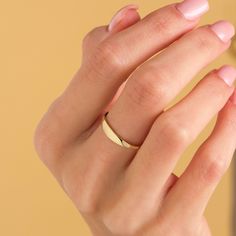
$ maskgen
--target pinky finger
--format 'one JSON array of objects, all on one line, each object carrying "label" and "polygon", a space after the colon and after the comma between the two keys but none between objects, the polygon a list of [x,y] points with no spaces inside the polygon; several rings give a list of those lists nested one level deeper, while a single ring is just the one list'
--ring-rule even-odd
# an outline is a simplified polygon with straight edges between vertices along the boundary
[{"label": "pinky finger", "polygon": [[236,94],[235,90],[230,99],[222,110],[219,112],[216,124],[213,131],[206,141],[203,143],[195,154],[189,165],[168,194],[165,200],[164,207],[167,206],[166,208],[168,215],[175,217],[181,213],[181,216],[189,221],[189,219],[196,220],[196,217],[202,217],[208,202],[216,187],[220,181],[223,175],[227,170],[231,162],[236,146]]}]

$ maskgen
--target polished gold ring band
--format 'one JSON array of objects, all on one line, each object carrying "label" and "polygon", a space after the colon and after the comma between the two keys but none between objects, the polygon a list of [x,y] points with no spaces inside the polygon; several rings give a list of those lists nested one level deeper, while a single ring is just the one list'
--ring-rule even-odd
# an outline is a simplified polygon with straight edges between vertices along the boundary
[{"label": "polished gold ring band", "polygon": [[126,148],[139,149],[139,146],[136,146],[129,143],[121,138],[111,127],[106,118],[108,113],[108,111],[104,116],[103,118],[102,125],[103,130],[106,135],[110,140],[119,145]]}]

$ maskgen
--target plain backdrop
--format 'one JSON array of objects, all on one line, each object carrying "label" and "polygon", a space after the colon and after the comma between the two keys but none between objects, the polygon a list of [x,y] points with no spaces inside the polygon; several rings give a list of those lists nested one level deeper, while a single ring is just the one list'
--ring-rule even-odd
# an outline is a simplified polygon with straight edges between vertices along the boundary
[{"label": "plain backdrop", "polygon": [[[174,1],[166,0],[138,0],[134,2],[129,2],[125,0],[89,0],[85,1],[77,0],[9,0],[5,1],[1,0],[0,11],[0,122],[0,235],[9,236],[63,236],[67,235],[74,236],[86,236],[90,235],[88,227],[69,199],[61,189],[50,173],[37,157],[33,145],[33,133],[37,123],[50,104],[64,89],[80,65],[81,59],[81,43],[85,34],[94,27],[101,25],[108,24],[113,14],[120,8],[129,3],[137,3],[140,7],[139,11],[142,17],[151,11]],[[231,231],[232,203],[233,195],[232,166],[219,185],[207,208],[206,215],[214,236],[229,236]],[[228,19],[236,25],[236,17],[235,13],[236,5],[235,0],[210,0],[211,10],[203,18],[200,24],[211,23],[219,19]],[[230,51],[224,54],[200,73],[181,93],[172,103],[172,105],[184,96],[209,70],[224,64],[231,64],[236,66],[234,47]],[[176,169],[176,174],[180,174],[184,169],[200,144],[210,133],[215,121],[214,117],[212,121],[201,134],[194,144],[189,147],[184,154]]]}]

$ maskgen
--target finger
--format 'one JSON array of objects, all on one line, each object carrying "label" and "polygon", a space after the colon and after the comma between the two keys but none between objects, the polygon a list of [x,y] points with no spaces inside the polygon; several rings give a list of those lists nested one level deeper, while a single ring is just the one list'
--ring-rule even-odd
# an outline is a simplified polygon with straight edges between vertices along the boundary
[{"label": "finger", "polygon": [[[138,6],[134,4],[131,4],[126,7],[122,8],[112,19],[110,25],[109,23],[108,29],[107,29],[110,34],[113,34],[118,32],[126,28],[127,28],[136,23],[140,20],[140,17],[137,11],[136,11],[138,8]],[[126,84],[126,81],[124,81],[122,85],[119,88],[112,99],[102,112],[103,113],[105,113],[110,110],[110,109],[116,101],[122,92]]]},{"label": "finger", "polygon": [[[198,84],[185,98],[158,117],[154,123],[146,139],[129,166],[126,173],[129,188],[132,190],[133,195],[140,197],[141,201],[147,199],[151,200],[147,203],[154,207],[157,203],[158,196],[171,173],[172,173],[179,158],[188,145],[192,143],[199,133],[219,110],[224,106],[230,96],[233,92],[234,88],[224,82],[232,83],[231,73],[234,73],[234,68],[226,66],[209,74],[202,80]],[[150,189],[153,191],[143,191],[143,189]],[[135,215],[142,214],[141,212],[136,212]],[[146,202],[139,202],[140,206]],[[126,202],[121,202],[121,204],[126,204]]]},{"label": "finger", "polygon": [[83,61],[87,61],[85,60],[92,54],[90,53],[94,53],[95,48],[103,41],[112,35],[138,22],[140,19],[139,13],[137,12],[138,8],[138,6],[134,4],[130,4],[120,9],[114,16],[111,20],[111,23],[108,25],[96,27],[87,34],[83,41]]},{"label": "finger", "polygon": [[[90,92],[87,90],[84,94],[83,91],[82,85],[74,85],[81,87],[76,91],[73,84],[74,84],[73,79],[65,93],[64,96],[59,96],[50,106],[48,110],[37,127],[37,133],[36,137],[45,137],[37,141],[38,150],[43,146],[47,149],[48,145],[48,140],[50,140],[51,144],[58,150],[69,143],[76,136],[80,134],[79,129],[83,126],[77,125],[80,124],[79,110],[82,105],[90,107],[91,103],[86,105],[86,101],[88,100]],[[93,54],[97,46],[103,41],[112,35],[114,36],[115,32],[129,26],[133,23],[134,25],[140,18],[137,9],[137,5],[128,5],[120,10],[117,14],[120,19],[118,28],[114,25],[108,31],[108,26],[101,26],[94,29],[87,34],[83,41],[83,59],[82,64],[86,62],[87,58]],[[123,84],[117,92],[116,96],[110,101],[110,105],[108,104],[107,108],[112,104],[121,91],[124,85]],[[78,74],[74,76],[74,80],[80,80],[80,71]],[[87,115],[83,113],[84,119],[86,119]],[[84,83],[83,79],[78,83]],[[61,129],[61,127],[67,127],[67,129]],[[86,88],[89,89],[89,84]],[[121,19],[122,14],[124,17]],[[117,20],[114,17],[113,20]],[[91,90],[91,93],[95,92]]]},{"label": "finger", "polygon": [[[194,156],[189,165],[173,188],[171,189],[164,203],[170,207],[166,207],[169,214],[174,215],[180,214],[184,217],[194,219],[202,217],[207,204],[217,185],[228,168],[231,162],[236,146],[236,91],[234,94],[225,106],[219,113],[215,127],[212,133],[207,140],[203,143]],[[189,207],[183,207],[187,205]]]},{"label": "finger", "polygon": [[136,23],[140,20],[140,17],[136,10],[138,9],[138,5],[134,4],[131,4],[123,8],[112,18],[111,22],[108,27],[108,32],[116,33]]},{"label": "finger", "polygon": [[[228,48],[230,44],[230,38],[234,35],[234,30],[231,24],[222,20],[210,26],[201,27],[184,36],[155,57],[146,62],[135,71],[128,82],[122,94],[107,116],[108,121],[112,124],[114,130],[119,131],[119,135],[125,140],[137,145],[141,144],[149,131],[151,126],[156,118],[164,109],[168,104],[187,84],[198,72]],[[220,35],[225,35],[224,41],[218,39]],[[191,63],[190,67],[187,65]]]},{"label": "finger", "polygon": [[[138,6],[134,4],[131,4],[127,6],[118,11],[118,13],[112,18],[111,22],[107,28],[108,34],[103,34],[107,36],[107,37],[124,29],[127,28],[136,23],[140,20],[140,17],[137,11],[138,10]],[[125,80],[122,85],[121,85],[112,99],[102,112],[105,113],[110,110],[112,106],[116,101],[120,95],[124,88],[126,84]],[[93,45],[98,45],[98,44],[97,40],[94,40]],[[83,48],[90,48],[89,45],[88,45]],[[86,54],[85,52],[83,58],[85,58]],[[94,39],[97,37],[92,37],[90,38]],[[106,37],[101,38],[104,40],[105,38]],[[104,26],[103,29],[104,31]]]},{"label": "finger", "polygon": [[[66,90],[61,99],[59,108],[61,118],[67,122],[67,129],[70,134],[77,135],[91,126],[98,116],[110,102],[116,93],[121,84],[125,81],[134,69],[151,56],[175,40],[183,34],[193,28],[197,23],[199,19],[199,14],[196,20],[188,20],[176,9],[176,3],[153,12],[140,21],[128,28],[109,37],[96,47],[95,51],[83,65]],[[202,13],[206,11],[208,5],[204,2],[205,6]]]}]

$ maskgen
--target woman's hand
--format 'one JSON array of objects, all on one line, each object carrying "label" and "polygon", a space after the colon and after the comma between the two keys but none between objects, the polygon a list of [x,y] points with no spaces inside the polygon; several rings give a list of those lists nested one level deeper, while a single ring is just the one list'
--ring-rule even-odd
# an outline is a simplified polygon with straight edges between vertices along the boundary
[{"label": "woman's hand", "polygon": [[[229,48],[235,30],[229,22],[222,21],[194,29],[199,21],[200,16],[208,10],[207,0],[187,0],[182,3],[169,5],[153,12],[141,19],[134,4],[123,9],[114,17],[110,26],[97,27],[87,34],[83,42],[83,60],[80,68],[66,89],[52,104],[40,122],[36,130],[34,139],[36,150],[43,161],[52,172],[64,190],[70,197],[89,225],[94,235],[99,236],[117,235],[174,236],[209,236],[210,232],[203,214],[210,197],[230,163],[236,146],[236,97],[233,84],[236,74],[236,70],[228,65],[208,73],[184,99],[166,111],[165,107],[187,84],[200,70]],[[176,164],[184,150],[191,144],[201,131],[219,111],[216,125],[212,133],[195,154],[190,164],[179,178],[172,173]],[[140,147],[138,150],[122,147],[111,141],[102,130],[101,124],[103,116],[109,110],[107,119],[115,131],[125,140]]]}]

